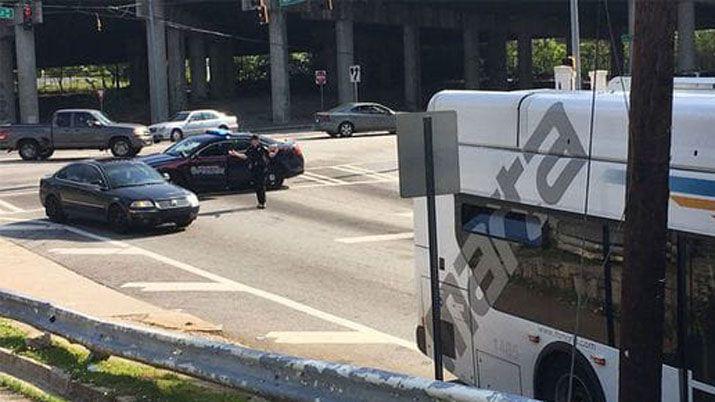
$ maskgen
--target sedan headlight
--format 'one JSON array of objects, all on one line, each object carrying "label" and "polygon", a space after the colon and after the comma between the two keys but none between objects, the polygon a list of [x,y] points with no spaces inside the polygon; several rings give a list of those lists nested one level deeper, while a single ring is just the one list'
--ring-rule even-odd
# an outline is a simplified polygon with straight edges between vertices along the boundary
[{"label": "sedan headlight", "polygon": [[149,200],[139,200],[131,203],[130,206],[131,209],[150,209],[155,207],[155,205],[153,201]]},{"label": "sedan headlight", "polygon": [[194,194],[192,193],[193,194],[189,194],[186,198],[189,203],[191,207],[195,207],[199,206],[199,201],[198,197]]}]

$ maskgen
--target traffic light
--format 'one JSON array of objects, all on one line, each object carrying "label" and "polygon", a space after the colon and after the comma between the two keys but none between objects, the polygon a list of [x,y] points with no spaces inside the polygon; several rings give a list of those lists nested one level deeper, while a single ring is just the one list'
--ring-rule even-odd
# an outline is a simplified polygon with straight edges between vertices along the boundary
[{"label": "traffic light", "polygon": [[268,0],[259,0],[259,3],[257,9],[258,13],[259,23],[262,25],[268,24],[270,19],[269,18],[269,13]]},{"label": "traffic light", "polygon": [[23,5],[22,9],[23,25],[24,29],[31,30],[33,25],[33,6],[31,1],[26,1]]}]

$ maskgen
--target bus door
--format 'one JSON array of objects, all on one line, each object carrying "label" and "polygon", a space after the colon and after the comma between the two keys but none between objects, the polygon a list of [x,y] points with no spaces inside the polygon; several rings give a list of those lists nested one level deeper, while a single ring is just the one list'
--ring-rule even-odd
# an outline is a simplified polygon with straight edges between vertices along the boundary
[{"label": "bus door", "polygon": [[715,402],[715,239],[711,237],[688,236],[686,248],[686,306],[687,328],[686,351],[688,390],[688,402]]}]

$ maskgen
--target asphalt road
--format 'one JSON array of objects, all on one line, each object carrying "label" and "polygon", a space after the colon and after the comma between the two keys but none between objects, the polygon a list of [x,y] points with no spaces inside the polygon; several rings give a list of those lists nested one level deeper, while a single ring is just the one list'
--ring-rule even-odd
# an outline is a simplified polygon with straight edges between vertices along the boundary
[{"label": "asphalt road", "polygon": [[[417,319],[413,261],[411,201],[398,198],[396,138],[389,135],[367,135],[344,139],[328,139],[324,134],[309,132],[278,137],[294,137],[301,146],[306,158],[306,174],[287,181],[287,188],[268,193],[268,210],[258,211],[253,193],[210,194],[202,197],[200,218],[185,231],[161,229],[119,236],[100,225],[73,221],[76,231],[42,229],[44,214],[37,196],[38,179],[70,161],[90,157],[108,156],[100,151],[59,151],[47,162],[22,162],[16,154],[0,154],[0,235],[53,260],[86,277],[137,298],[170,309],[179,309],[224,326],[225,336],[247,346],[300,356],[374,367],[430,377],[432,364],[415,349],[414,330]],[[159,144],[141,152],[145,154],[162,150],[167,144]],[[22,224],[22,230],[3,230],[1,225]]]}]

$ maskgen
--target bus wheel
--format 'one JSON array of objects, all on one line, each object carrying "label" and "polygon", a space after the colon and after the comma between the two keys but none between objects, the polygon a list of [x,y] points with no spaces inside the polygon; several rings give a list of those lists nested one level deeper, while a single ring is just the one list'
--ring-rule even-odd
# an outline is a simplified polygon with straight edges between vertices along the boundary
[{"label": "bus wheel", "polygon": [[[586,360],[581,355],[577,356],[574,366],[573,377],[570,376],[571,358],[570,354],[559,353],[554,356],[545,360],[537,372],[537,377],[535,383],[535,398],[541,400],[552,402],[605,402],[605,398],[598,379]],[[569,387],[572,395],[569,400]]]}]

